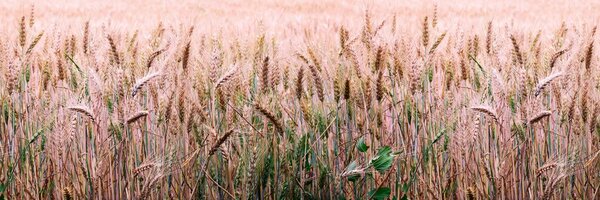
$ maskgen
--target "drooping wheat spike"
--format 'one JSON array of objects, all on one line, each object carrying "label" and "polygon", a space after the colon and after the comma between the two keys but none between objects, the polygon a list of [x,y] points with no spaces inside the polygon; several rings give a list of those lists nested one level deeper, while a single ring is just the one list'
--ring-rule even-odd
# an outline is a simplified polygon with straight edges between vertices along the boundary
[{"label": "drooping wheat spike", "polygon": [[539,82],[536,86],[536,88],[534,92],[534,95],[537,96],[544,90],[544,88],[554,80],[559,77],[563,75],[563,73],[561,72],[556,72],[539,81]]},{"label": "drooping wheat spike", "polygon": [[425,48],[427,48],[429,43],[429,31],[428,20],[428,16],[425,16],[423,21],[422,30],[422,43]]},{"label": "drooping wheat spike", "polygon": [[232,69],[227,72],[220,78],[216,81],[215,86],[215,90],[220,88],[221,86],[225,84],[234,77],[235,73],[236,75],[237,68],[235,65]]},{"label": "drooping wheat spike", "polygon": [[25,16],[22,16],[19,25],[19,44],[21,48],[24,48],[26,41],[26,29],[25,20]]},{"label": "drooping wheat spike", "polygon": [[137,120],[142,118],[143,117],[147,116],[149,114],[148,111],[138,111],[127,119],[127,123],[130,124],[136,122]]},{"label": "drooping wheat spike", "polygon": [[435,42],[432,46],[429,52],[429,54],[433,54],[437,48],[441,43],[445,37],[446,36],[446,32],[445,32],[437,38]]},{"label": "drooping wheat spike", "polygon": [[586,49],[585,60],[585,66],[587,72],[588,70],[588,73],[591,67],[591,65],[593,54],[594,42],[592,39],[592,42],[590,42]]},{"label": "drooping wheat spike", "polygon": [[162,49],[158,50],[154,52],[149,56],[147,61],[146,68],[149,69],[152,65],[156,58],[160,55],[165,51],[165,49]]},{"label": "drooping wheat spike", "polygon": [[299,102],[301,100],[303,91],[303,84],[304,68],[300,67],[300,68],[297,75],[296,82],[296,96]]},{"label": "drooping wheat spike", "polygon": [[256,110],[257,110],[269,120],[273,125],[278,133],[283,134],[284,129],[280,122],[278,121],[274,114],[269,111],[257,103],[255,103],[254,106]]},{"label": "drooping wheat spike", "polygon": [[137,167],[133,170],[133,173],[134,177],[139,177],[141,173],[142,173],[151,169],[158,166],[157,163],[152,162],[152,163],[143,164]]},{"label": "drooping wheat spike", "polygon": [[110,54],[112,62],[118,66],[122,65],[121,64],[121,62],[120,57],[118,52],[117,47],[113,38],[109,35],[108,34],[107,38],[109,42],[110,48]]},{"label": "drooping wheat spike", "polygon": [[321,102],[325,101],[324,100],[324,93],[323,84],[318,71],[314,65],[309,65],[309,68],[313,77],[313,78],[317,92],[318,97]]},{"label": "drooping wheat spike", "polygon": [[83,48],[84,54],[88,54],[89,44],[89,32],[90,26],[89,21],[87,21],[84,26],[83,41]]},{"label": "drooping wheat spike", "polygon": [[493,26],[492,21],[489,21],[487,29],[486,42],[486,52],[489,56],[491,54],[493,50],[492,51],[493,43]]},{"label": "drooping wheat spike", "polygon": [[266,93],[268,91],[269,87],[269,58],[268,56],[263,59],[261,75],[262,82],[262,87],[263,93]]},{"label": "drooping wheat spike", "polygon": [[529,120],[529,124],[534,124],[551,115],[551,111],[543,111],[539,112],[536,116]]},{"label": "drooping wheat spike", "polygon": [[496,113],[491,107],[487,106],[472,106],[471,109],[485,114],[493,118],[493,120],[497,123],[499,123],[499,119],[497,114]]},{"label": "drooping wheat spike", "polygon": [[564,54],[568,51],[568,49],[564,49],[562,50],[561,50],[553,54],[550,60],[550,64],[549,65],[550,69],[553,69],[556,64],[557,60]]},{"label": "drooping wheat spike", "polygon": [[310,64],[310,61],[305,56],[298,52],[297,53],[296,51],[295,56],[304,63],[308,65]]},{"label": "drooping wheat spike", "polygon": [[512,43],[513,49],[513,53],[514,57],[513,62],[514,64],[518,64],[523,65],[524,63],[522,53],[521,53],[519,45],[514,35],[511,34],[510,38]]},{"label": "drooping wheat spike", "polygon": [[379,102],[381,102],[382,99],[384,94],[383,77],[383,74],[384,70],[382,69],[380,69],[378,73],[377,79],[376,82],[376,100]]},{"label": "drooping wheat spike", "polygon": [[134,97],[143,86],[151,80],[156,77],[160,75],[161,75],[161,71],[156,71],[158,72],[154,72],[150,73],[143,77],[137,80],[132,89],[132,97]]},{"label": "drooping wheat spike", "polygon": [[558,167],[558,164],[556,163],[548,163],[550,164],[546,164],[536,170],[536,178],[538,178],[542,175],[546,173],[546,172],[556,168]]},{"label": "drooping wheat spike", "polygon": [[93,113],[92,110],[85,106],[69,106],[68,109],[85,115],[89,117],[92,122],[95,122],[95,118]]},{"label": "drooping wheat spike", "polygon": [[45,32],[41,32],[41,33],[37,35],[27,49],[26,54],[30,54],[37,44],[38,44],[42,37],[44,33]]},{"label": "drooping wheat spike", "polygon": [[219,148],[232,134],[234,131],[233,129],[228,131],[222,136],[214,143],[209,151],[208,157],[212,156]]},{"label": "drooping wheat spike", "polygon": [[185,75],[187,75],[188,69],[189,58],[190,56],[191,42],[188,42],[185,47],[184,50],[182,60],[182,68],[185,73]]}]

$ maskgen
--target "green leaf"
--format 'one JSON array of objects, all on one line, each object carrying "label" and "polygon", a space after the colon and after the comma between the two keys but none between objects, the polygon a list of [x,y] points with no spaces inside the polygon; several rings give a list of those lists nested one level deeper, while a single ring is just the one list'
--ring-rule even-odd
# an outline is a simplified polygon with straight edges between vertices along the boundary
[{"label": "green leaf", "polygon": [[384,187],[376,189],[375,189],[368,192],[368,196],[373,199],[378,200],[382,200],[386,199],[390,196],[391,192],[391,189],[388,187]]},{"label": "green leaf", "polygon": [[[356,169],[357,167],[357,162],[355,161],[353,161],[346,167],[345,172],[348,172]],[[348,180],[353,182],[359,179],[357,178],[360,178],[360,174],[355,174],[357,175],[352,175],[348,176]]]},{"label": "green leaf", "polygon": [[358,142],[357,143],[357,149],[361,152],[365,152],[368,150],[369,146],[366,145],[364,139],[365,138],[360,138]]},{"label": "green leaf", "polygon": [[389,146],[384,146],[379,149],[377,155],[373,158],[371,159],[370,163],[377,171],[382,172],[389,169],[392,165],[393,164],[394,156],[390,154],[393,152]]}]

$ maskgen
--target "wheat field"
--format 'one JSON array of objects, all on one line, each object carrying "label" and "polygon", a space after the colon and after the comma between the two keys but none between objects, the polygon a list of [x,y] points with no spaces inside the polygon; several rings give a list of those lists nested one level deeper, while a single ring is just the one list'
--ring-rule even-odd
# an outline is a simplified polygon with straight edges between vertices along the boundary
[{"label": "wheat field", "polygon": [[483,0],[431,1],[400,0],[364,1],[301,0],[297,1],[173,1],[169,0],[93,1],[9,1],[0,2],[0,174],[0,199],[427,199],[600,199],[600,61],[597,50],[600,2],[559,0],[545,1],[532,0],[487,2]]}]

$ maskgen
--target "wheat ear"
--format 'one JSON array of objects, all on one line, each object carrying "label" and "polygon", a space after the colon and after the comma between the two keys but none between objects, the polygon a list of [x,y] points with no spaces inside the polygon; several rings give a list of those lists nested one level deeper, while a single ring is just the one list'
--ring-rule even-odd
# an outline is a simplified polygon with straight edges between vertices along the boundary
[{"label": "wheat ear", "polygon": [[135,96],[142,87],[151,80],[156,77],[160,75],[161,74],[159,70],[158,72],[156,72],[150,73],[143,77],[137,80],[132,89],[132,96]]},{"label": "wheat ear", "polygon": [[93,112],[88,107],[84,106],[72,106],[68,107],[69,110],[73,110],[73,111],[81,113],[87,116],[88,116],[94,123],[95,119]]},{"label": "wheat ear", "polygon": [[562,72],[558,72],[553,74],[552,74],[541,80],[539,82],[536,86],[536,88],[534,94],[536,96],[538,96],[550,82],[564,74]]}]

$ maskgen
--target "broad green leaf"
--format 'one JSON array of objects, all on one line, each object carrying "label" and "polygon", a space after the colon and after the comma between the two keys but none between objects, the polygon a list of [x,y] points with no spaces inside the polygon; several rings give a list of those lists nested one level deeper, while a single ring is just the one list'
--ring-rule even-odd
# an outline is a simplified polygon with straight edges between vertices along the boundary
[{"label": "broad green leaf", "polygon": [[391,155],[392,152],[390,147],[388,146],[384,146],[379,149],[377,155],[373,158],[371,159],[370,163],[373,168],[380,172],[387,170],[392,166],[393,162],[394,156]]},{"label": "broad green leaf", "polygon": [[377,200],[383,200],[387,199],[390,195],[391,193],[391,189],[388,187],[381,187],[383,188],[374,189],[368,192],[368,196],[372,199]]},{"label": "broad green leaf", "polygon": [[[348,172],[356,169],[357,167],[357,162],[355,161],[353,161],[346,167],[345,172]],[[359,180],[357,179],[361,177],[359,176],[361,175],[358,174],[354,175],[348,176],[348,180],[353,182],[357,180]]]},{"label": "broad green leaf", "polygon": [[368,150],[369,146],[366,145],[364,139],[365,138],[360,138],[358,142],[357,143],[357,149],[361,152],[365,152]]}]

